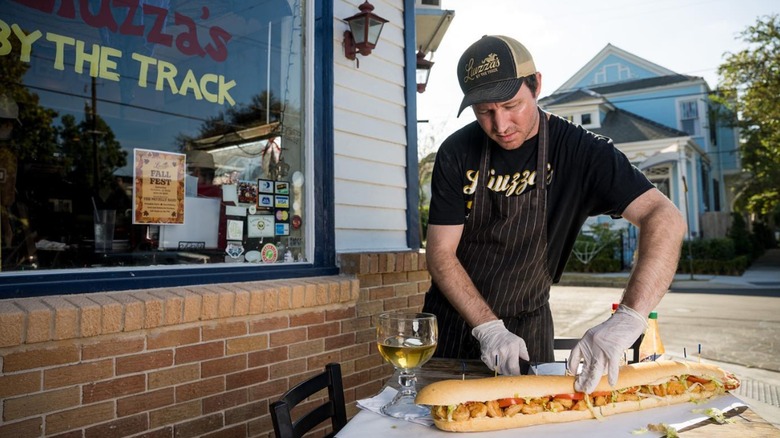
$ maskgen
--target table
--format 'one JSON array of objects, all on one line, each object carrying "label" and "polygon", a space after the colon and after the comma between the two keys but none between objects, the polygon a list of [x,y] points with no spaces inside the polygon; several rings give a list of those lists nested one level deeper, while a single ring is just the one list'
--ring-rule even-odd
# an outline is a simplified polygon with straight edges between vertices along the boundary
[{"label": "table", "polygon": [[[336,436],[342,438],[373,436],[410,438],[451,438],[455,436],[466,438],[477,438],[530,437],[541,436],[548,438],[559,436],[621,436],[658,437],[661,433],[650,433],[639,435],[631,435],[630,431],[638,429],[647,424],[647,412],[634,412],[610,416],[601,421],[593,420],[528,427],[502,431],[459,434],[441,431],[435,428],[383,416],[362,409]],[[750,436],[759,438],[780,437],[780,430],[758,415],[747,406],[743,405],[729,410],[726,416],[734,422],[726,424],[720,424],[708,419],[692,426],[678,429],[680,438],[709,438]],[[489,377],[493,375],[480,361],[462,361],[446,359],[431,359],[418,373],[418,388],[434,381],[457,378],[478,378]],[[711,405],[684,404],[652,409],[655,415],[667,415],[663,410],[669,411],[668,415],[675,415],[682,409],[686,413],[693,409],[705,408]],[[712,400],[712,406],[723,409],[735,403],[742,404],[740,400],[732,395],[725,395]],[[397,388],[397,374],[388,381],[386,386]],[[616,433],[622,428],[625,433]]]}]

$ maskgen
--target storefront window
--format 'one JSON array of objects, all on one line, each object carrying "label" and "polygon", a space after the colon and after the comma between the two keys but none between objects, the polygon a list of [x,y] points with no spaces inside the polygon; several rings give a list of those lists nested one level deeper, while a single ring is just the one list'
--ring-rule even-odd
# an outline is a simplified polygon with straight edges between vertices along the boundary
[{"label": "storefront window", "polygon": [[306,212],[304,45],[304,6],[301,0],[269,0],[258,2],[164,0],[3,0],[0,15],[0,198],[2,272],[180,264],[244,263],[260,265],[307,262],[312,250],[305,240]]}]

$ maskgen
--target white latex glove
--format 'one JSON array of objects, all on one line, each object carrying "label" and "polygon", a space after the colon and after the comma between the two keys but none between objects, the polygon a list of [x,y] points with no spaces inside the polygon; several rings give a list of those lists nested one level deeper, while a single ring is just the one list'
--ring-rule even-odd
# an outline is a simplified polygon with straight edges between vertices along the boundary
[{"label": "white latex glove", "polygon": [[608,320],[588,330],[583,337],[572,350],[568,363],[568,367],[571,374],[576,374],[581,358],[584,362],[581,373],[577,377],[574,387],[576,391],[589,394],[594,391],[606,369],[610,386],[614,386],[617,382],[620,362],[624,355],[625,350],[630,347],[647,328],[647,319],[628,306],[620,305]]},{"label": "white latex glove", "polygon": [[[494,320],[477,326],[472,329],[472,335],[480,342],[481,354],[481,360],[492,370],[504,375],[520,375],[520,367],[519,358],[529,361],[529,357],[525,340],[506,329],[502,320]],[[496,368],[496,357],[498,357],[498,365]]]}]

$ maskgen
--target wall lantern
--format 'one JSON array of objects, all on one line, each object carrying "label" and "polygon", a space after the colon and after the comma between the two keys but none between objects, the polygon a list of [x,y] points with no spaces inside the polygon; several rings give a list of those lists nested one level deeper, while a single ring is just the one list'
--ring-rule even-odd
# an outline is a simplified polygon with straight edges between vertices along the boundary
[{"label": "wall lantern", "polygon": [[364,56],[368,56],[376,46],[378,40],[383,27],[387,20],[373,13],[374,6],[366,0],[359,8],[361,12],[344,20],[349,24],[350,30],[345,31],[344,36],[345,57],[351,60],[355,60],[357,52]]},{"label": "wall lantern", "polygon": [[417,54],[416,68],[416,72],[417,92],[422,94],[426,89],[431,69],[434,64],[434,62],[425,59],[425,55],[422,51],[418,51]]}]

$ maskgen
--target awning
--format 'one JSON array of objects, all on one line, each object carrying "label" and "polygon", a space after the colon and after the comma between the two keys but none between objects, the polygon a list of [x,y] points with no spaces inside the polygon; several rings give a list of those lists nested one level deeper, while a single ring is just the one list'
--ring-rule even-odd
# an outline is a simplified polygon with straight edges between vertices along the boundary
[{"label": "awning", "polygon": [[670,153],[659,153],[648,158],[637,166],[640,170],[644,170],[649,168],[671,163],[675,163],[679,160],[679,156],[676,152],[674,153],[668,152]]},{"label": "awning", "polygon": [[677,163],[679,160],[678,144],[673,144],[649,157],[637,166],[641,171],[649,168],[672,163]]},{"label": "awning", "polygon": [[455,14],[453,10],[443,10],[435,8],[416,8],[415,12],[416,36],[416,49],[420,50],[425,54],[436,51],[450,24]]}]

